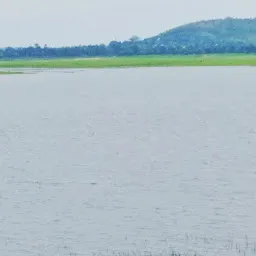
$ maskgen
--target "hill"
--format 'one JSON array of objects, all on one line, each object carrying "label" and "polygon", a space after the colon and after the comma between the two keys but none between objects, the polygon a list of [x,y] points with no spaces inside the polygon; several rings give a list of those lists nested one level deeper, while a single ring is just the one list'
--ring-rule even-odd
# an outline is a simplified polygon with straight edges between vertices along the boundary
[{"label": "hill", "polygon": [[130,56],[139,55],[145,55],[168,54],[176,55],[226,53],[256,53],[256,19],[245,19],[227,18],[225,19],[220,19],[200,21],[180,26],[155,36],[141,40],[138,37],[134,36],[129,40],[121,42],[119,41],[113,41],[106,45],[102,44],[96,45],[85,45],[66,47],[49,47],[45,44],[44,48],[37,44],[24,48],[17,48],[9,47],[5,49],[0,49],[0,59],[35,58],[55,58],[78,57]]},{"label": "hill", "polygon": [[181,53],[218,53],[251,52],[255,52],[256,42],[256,19],[245,19],[228,18],[224,19],[206,20],[180,26],[155,36],[144,40],[145,44],[151,45],[156,48],[162,47],[162,51],[177,51]]}]

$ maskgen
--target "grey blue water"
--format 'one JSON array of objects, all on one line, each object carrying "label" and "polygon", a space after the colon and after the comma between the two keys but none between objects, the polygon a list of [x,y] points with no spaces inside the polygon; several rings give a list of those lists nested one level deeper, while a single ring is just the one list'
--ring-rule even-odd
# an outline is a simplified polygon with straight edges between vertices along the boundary
[{"label": "grey blue water", "polygon": [[115,252],[166,252],[174,250],[181,253],[208,255],[254,255],[256,250],[256,91],[255,69],[247,67],[239,68],[158,68],[79,70],[73,72],[45,71],[34,74],[0,76],[0,256],[54,256],[103,254],[111,255]]}]

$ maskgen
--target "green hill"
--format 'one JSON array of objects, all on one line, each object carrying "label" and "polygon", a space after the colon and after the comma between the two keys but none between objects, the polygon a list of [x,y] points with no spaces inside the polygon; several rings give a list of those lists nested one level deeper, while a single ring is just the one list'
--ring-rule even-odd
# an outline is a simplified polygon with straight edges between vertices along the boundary
[{"label": "green hill", "polygon": [[71,47],[48,47],[46,44],[43,48],[38,44],[28,47],[8,47],[4,49],[0,49],[0,59],[16,59],[25,58],[29,59],[40,58],[60,58],[83,57],[101,57],[124,56],[147,55],[162,55],[166,54],[171,55],[206,54],[241,53],[256,53],[256,19],[243,19],[227,18],[225,19],[220,19],[200,21],[180,26],[155,36],[148,38],[142,40],[135,36],[128,40],[122,42],[118,41],[112,41],[108,44],[69,46]]},{"label": "green hill", "polygon": [[145,39],[142,43],[152,46],[156,48],[162,47],[163,51],[175,50],[179,52],[198,53],[203,51],[212,53],[217,52],[245,52],[247,51],[252,52],[256,46],[256,19],[243,19],[227,18],[225,19],[220,19],[200,21],[180,26],[150,38]]}]

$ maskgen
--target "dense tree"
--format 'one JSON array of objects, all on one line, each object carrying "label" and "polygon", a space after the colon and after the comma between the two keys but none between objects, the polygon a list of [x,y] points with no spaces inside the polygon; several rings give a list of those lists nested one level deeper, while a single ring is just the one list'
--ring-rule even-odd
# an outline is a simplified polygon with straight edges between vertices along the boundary
[{"label": "dense tree", "polygon": [[131,42],[137,42],[141,39],[137,36],[132,36],[130,39]]},{"label": "dense tree", "polygon": [[185,54],[230,53],[256,53],[256,19],[237,19],[227,18],[225,19],[220,19],[196,22],[181,26],[170,30],[153,37],[144,39],[143,40],[136,36],[132,36],[129,40],[121,42],[119,41],[112,41],[107,45],[102,44],[98,45],[94,45],[65,47],[50,47],[46,45],[42,47],[38,44],[28,47],[18,48],[8,47],[4,49],[0,49],[0,59],[23,58],[51,58],[84,57],[109,56],[125,56],[140,55],[163,54]]}]

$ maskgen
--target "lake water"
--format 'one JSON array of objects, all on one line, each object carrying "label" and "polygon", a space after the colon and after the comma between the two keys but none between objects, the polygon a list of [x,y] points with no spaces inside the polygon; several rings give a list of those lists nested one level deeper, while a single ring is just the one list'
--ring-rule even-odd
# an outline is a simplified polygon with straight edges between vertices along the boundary
[{"label": "lake water", "polygon": [[204,255],[256,255],[256,77],[254,68],[219,68],[154,68],[87,70],[70,73],[45,71],[41,73],[0,77],[0,256],[55,256],[104,254],[111,255],[115,252],[167,252],[173,250],[182,253],[198,253]]}]

